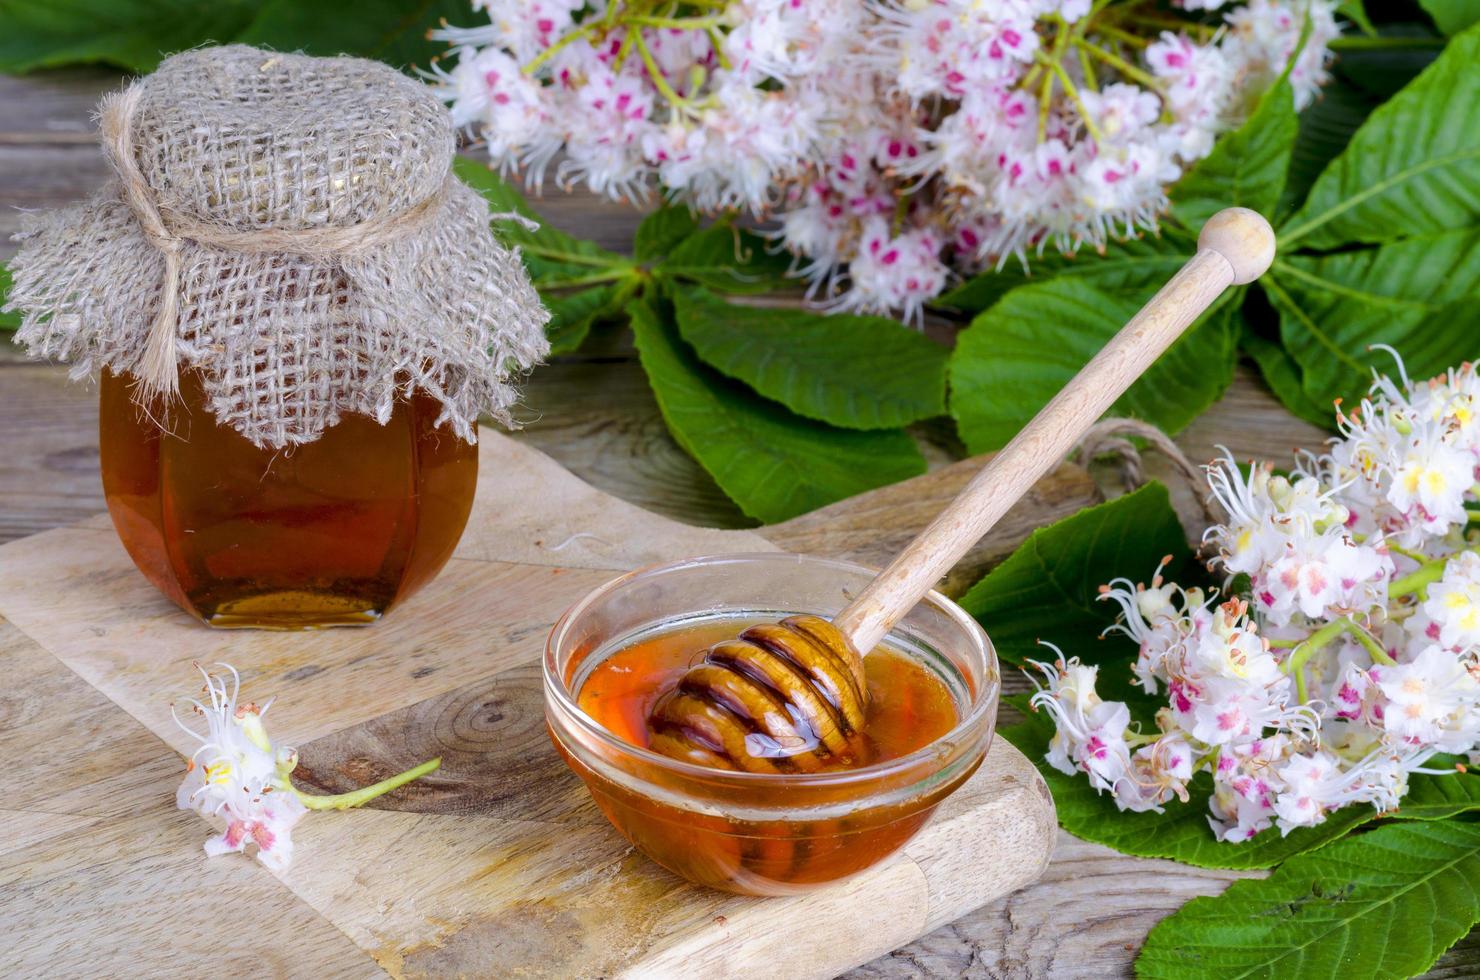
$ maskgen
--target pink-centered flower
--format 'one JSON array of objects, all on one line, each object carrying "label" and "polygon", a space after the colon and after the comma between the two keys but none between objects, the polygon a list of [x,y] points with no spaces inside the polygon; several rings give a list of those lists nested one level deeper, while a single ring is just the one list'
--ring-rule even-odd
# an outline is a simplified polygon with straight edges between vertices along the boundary
[{"label": "pink-centered flower", "polygon": [[[778,225],[777,240],[830,309],[902,312],[910,319],[958,273],[1023,261],[1052,248],[1067,253],[1151,230],[1168,207],[1166,189],[1244,117],[1291,57],[1307,12],[1314,28],[1290,75],[1301,104],[1314,96],[1335,34],[1330,0],[1255,0],[1227,7],[1227,30],[1200,44],[1184,33],[1121,18],[1118,29],[1145,33],[1144,51],[1090,22],[1091,0],[733,0],[663,13],[618,0],[587,5],[574,0],[478,0],[489,23],[432,32],[453,45],[451,70],[436,64],[427,74],[502,172],[522,171],[532,186],[553,178],[621,198],[648,200],[656,187],[704,212],[739,210]],[[933,243],[933,255],[914,245],[915,275],[873,263],[874,216],[891,217],[891,237]]]},{"label": "pink-centered flower", "polygon": [[[1228,518],[1205,533],[1213,570],[1226,574],[1222,589],[1247,591],[1221,603],[1164,578],[1165,560],[1146,584],[1118,578],[1100,591],[1121,613],[1109,631],[1134,641],[1137,657],[1124,667],[1146,693],[1163,695],[1154,735],[1131,732],[1129,707],[1093,694],[1098,670],[1070,663],[1037,667],[1048,678],[1032,701],[1054,719],[1057,731],[1046,758],[1064,772],[1081,772],[1126,811],[1172,807],[1193,772],[1211,773],[1210,826],[1218,839],[1237,843],[1276,827],[1282,833],[1319,824],[1342,807],[1365,804],[1382,813],[1401,808],[1411,774],[1454,772],[1429,766],[1439,753],[1480,758],[1480,531],[1480,487],[1474,479],[1480,456],[1480,388],[1470,364],[1423,383],[1410,380],[1398,360],[1398,380],[1378,376],[1358,409],[1340,414],[1342,435],[1324,456],[1301,454],[1287,476],[1257,461],[1244,470],[1226,456],[1207,468],[1208,487]],[[1413,487],[1413,469],[1443,475]]]},{"label": "pink-centered flower", "polygon": [[220,833],[208,839],[203,847],[208,856],[243,852],[252,846],[260,863],[276,871],[287,870],[293,854],[292,829],[310,809],[342,809],[362,804],[438,768],[440,757],[369,787],[335,796],[317,796],[300,793],[289,778],[299,759],[294,748],[274,745],[261,722],[272,703],[239,702],[240,675],[231,665],[217,664],[225,673],[212,673],[196,665],[205,681],[205,701],[195,698],[180,699],[207,723],[204,734],[185,724],[172,706],[172,714],[180,728],[200,743],[187,760],[187,771],[176,797],[177,807],[194,811],[220,827]]}]

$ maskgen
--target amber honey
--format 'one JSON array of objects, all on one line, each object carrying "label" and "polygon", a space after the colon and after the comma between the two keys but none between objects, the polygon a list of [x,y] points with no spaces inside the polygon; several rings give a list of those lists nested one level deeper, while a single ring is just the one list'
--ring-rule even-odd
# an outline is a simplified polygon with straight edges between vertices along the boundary
[{"label": "amber honey", "polygon": [[477,449],[434,425],[440,407],[421,393],[398,404],[384,427],[368,417],[348,415],[313,442],[277,451],[260,448],[212,417],[205,404],[198,377],[182,372],[180,394],[165,413],[135,405],[131,380],[104,373],[101,386],[100,437],[102,479],[111,517],[127,552],[150,581],[184,609],[211,625],[293,629],[369,623],[431,579],[452,554],[470,513],[477,476]]},{"label": "amber honey", "polygon": [[[871,780],[866,790],[847,778],[850,766],[830,762],[823,773],[824,786],[811,774],[804,799],[791,781],[755,774],[722,792],[710,807],[688,805],[689,779],[670,780],[664,765],[636,762],[634,775],[647,787],[635,791],[625,780],[611,778],[573,758],[556,739],[568,761],[587,782],[605,814],[636,846],[675,872],[709,886],[748,893],[779,894],[806,889],[866,869],[899,848],[923,826],[934,806],[974,772],[975,764],[923,788],[912,784],[919,774],[902,772],[896,782]],[[603,659],[578,683],[577,705],[610,734],[634,746],[647,747],[647,717],[654,701],[717,641],[734,637],[757,618],[723,617],[648,635]],[[871,770],[937,743],[951,732],[961,716],[955,697],[935,673],[907,653],[881,646],[864,659],[869,697],[864,734],[868,748],[864,761]]]}]

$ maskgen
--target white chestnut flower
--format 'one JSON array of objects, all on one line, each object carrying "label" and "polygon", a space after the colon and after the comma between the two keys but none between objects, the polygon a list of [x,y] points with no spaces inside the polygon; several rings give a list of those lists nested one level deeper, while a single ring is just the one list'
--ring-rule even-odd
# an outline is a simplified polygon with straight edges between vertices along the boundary
[{"label": "white chestnut flower", "polygon": [[242,852],[254,844],[258,860],[274,871],[286,870],[292,858],[291,829],[310,809],[341,809],[358,806],[440,767],[439,757],[382,782],[348,793],[326,796],[305,795],[293,787],[289,777],[298,760],[295,749],[273,745],[261,721],[272,703],[238,702],[240,675],[233,666],[217,663],[230,679],[195,665],[204,678],[207,703],[195,698],[181,699],[206,720],[207,730],[204,735],[184,723],[171,706],[177,725],[201,743],[187,760],[187,771],[176,797],[177,807],[194,811],[223,829],[203,845],[208,856]]}]

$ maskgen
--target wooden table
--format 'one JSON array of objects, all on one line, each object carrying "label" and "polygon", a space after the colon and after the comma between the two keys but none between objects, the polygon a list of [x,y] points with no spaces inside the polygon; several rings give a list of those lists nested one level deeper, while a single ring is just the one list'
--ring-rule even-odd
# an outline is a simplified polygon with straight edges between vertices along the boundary
[{"label": "wooden table", "polygon": [[[1127,975],[1136,949],[1154,924],[1193,896],[1215,894],[1240,875],[1124,856],[1061,833],[1054,861],[1040,882],[852,972],[857,977],[973,976],[984,977]],[[629,343],[620,332],[596,336],[583,351],[538,369],[527,387],[526,428],[518,435],[591,484],[654,511],[695,525],[742,527],[748,522],[705,473],[669,438]],[[28,364],[12,345],[0,343],[0,542],[81,520],[104,509],[98,473],[96,392],[69,382],[63,366]],[[48,72],[21,79],[0,77],[0,262],[15,252],[7,237],[19,227],[18,209],[63,205],[89,193],[107,177],[106,167],[97,149],[90,116],[100,95],[121,77],[105,69]],[[1248,366],[1242,366],[1225,398],[1176,439],[1193,460],[1209,459],[1222,444],[1239,456],[1280,457],[1297,446],[1318,446],[1327,435],[1285,413]],[[618,251],[627,251],[636,218],[631,208],[573,193],[534,202],[552,222]],[[1480,969],[1480,939],[1473,935],[1442,959],[1433,976],[1474,976]],[[947,425],[923,425],[914,430],[933,468],[960,455]],[[318,950],[290,962],[297,968],[335,955],[335,950]],[[0,891],[0,935],[6,934],[4,894]],[[56,662],[45,667],[61,681],[67,668]],[[0,698],[0,733],[6,726],[6,703]]]}]

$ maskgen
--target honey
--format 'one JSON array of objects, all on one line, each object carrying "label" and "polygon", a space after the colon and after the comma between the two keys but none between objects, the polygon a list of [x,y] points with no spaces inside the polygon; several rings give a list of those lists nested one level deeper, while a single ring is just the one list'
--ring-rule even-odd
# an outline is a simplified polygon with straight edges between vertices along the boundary
[{"label": "honey", "polygon": [[[921,661],[901,651],[881,646],[864,658],[869,700],[864,731],[868,752],[852,766],[834,761],[800,777],[811,781],[803,797],[787,779],[751,773],[725,774],[743,777],[745,785],[726,794],[723,807],[690,808],[681,801],[687,779],[673,779],[662,764],[634,762],[634,773],[647,787],[641,792],[578,761],[555,739],[570,765],[586,780],[601,810],[635,845],[669,869],[707,886],[753,894],[788,894],[859,872],[899,849],[926,823],[935,805],[972,774],[975,762],[921,789],[910,784],[919,773],[873,781],[864,792],[852,778],[861,762],[872,770],[903,759],[947,737],[960,719],[959,707],[949,688]],[[649,634],[611,654],[584,673],[573,663],[570,676],[579,708],[605,730],[632,746],[646,747],[650,706],[714,643],[734,636],[763,617],[724,616]]]},{"label": "honey", "polygon": [[[578,705],[607,730],[633,745],[648,748],[648,717],[661,692],[672,688],[710,645],[734,637],[753,622],[727,618],[659,633],[618,651],[595,667],[578,692]],[[867,748],[863,760],[830,760],[823,764],[822,771],[835,771],[903,757],[945,735],[959,721],[955,705],[947,688],[923,666],[906,655],[884,647],[863,658],[868,690],[868,706],[862,736]]]},{"label": "honey", "polygon": [[477,475],[477,449],[434,424],[442,407],[422,393],[397,404],[385,426],[365,416],[346,415],[315,441],[279,450],[259,448],[209,414],[196,373],[181,373],[179,397],[169,406],[164,428],[134,402],[131,379],[104,372],[101,385],[100,440],[102,479],[110,514],[129,556],[154,585],[184,609],[212,626],[292,629],[370,623],[430,580],[452,554],[471,510]]}]

